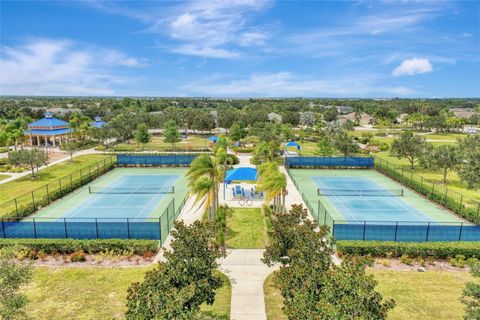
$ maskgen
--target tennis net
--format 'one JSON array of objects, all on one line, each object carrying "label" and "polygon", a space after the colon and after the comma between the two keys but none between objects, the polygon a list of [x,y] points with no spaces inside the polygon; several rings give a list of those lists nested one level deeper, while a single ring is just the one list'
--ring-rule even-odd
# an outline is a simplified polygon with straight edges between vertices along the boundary
[{"label": "tennis net", "polygon": [[174,193],[174,186],[168,187],[163,186],[159,187],[144,187],[146,186],[138,187],[107,187],[93,186],[89,186],[89,193],[94,194],[169,194]]},{"label": "tennis net", "polygon": [[317,194],[323,196],[404,196],[404,189],[395,189],[391,190],[385,189],[367,189],[359,190],[361,189],[356,190],[352,189],[325,189],[317,188]]}]

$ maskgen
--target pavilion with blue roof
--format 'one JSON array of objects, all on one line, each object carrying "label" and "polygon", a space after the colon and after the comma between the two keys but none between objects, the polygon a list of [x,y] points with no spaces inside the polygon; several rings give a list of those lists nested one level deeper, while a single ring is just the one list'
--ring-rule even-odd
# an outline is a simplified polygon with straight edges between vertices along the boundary
[{"label": "pavilion with blue roof", "polygon": [[100,128],[107,124],[104,120],[103,122],[102,119],[100,116],[97,116],[93,119],[95,120],[91,123],[92,127],[96,128]]},{"label": "pavilion with blue roof", "polygon": [[27,125],[27,129],[24,131],[24,135],[29,137],[29,141],[31,145],[44,146],[52,145],[53,146],[60,145],[65,142],[69,141],[71,132],[74,131],[69,127],[69,123],[60,119],[54,118],[52,112],[45,112],[44,118],[33,122]]}]

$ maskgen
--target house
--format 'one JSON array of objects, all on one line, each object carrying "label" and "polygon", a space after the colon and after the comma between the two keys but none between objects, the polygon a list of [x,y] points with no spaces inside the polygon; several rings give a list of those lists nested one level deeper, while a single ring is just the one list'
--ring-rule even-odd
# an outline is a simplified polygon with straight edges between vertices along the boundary
[{"label": "house", "polygon": [[462,108],[453,108],[448,110],[453,113],[455,117],[460,118],[468,119],[476,115],[480,117],[480,112],[477,112],[472,109]]},{"label": "house", "polygon": [[276,113],[272,112],[267,115],[268,119],[270,122],[281,123],[282,121],[282,116]]},{"label": "house", "polygon": [[354,111],[353,107],[349,106],[338,106],[336,107],[338,112],[342,114],[348,114]]},{"label": "house", "polygon": [[[359,125],[362,126],[373,124],[375,122],[375,118],[371,116],[366,113],[362,113],[360,116],[359,121]],[[352,112],[347,114],[338,116],[338,122],[342,124],[348,121],[349,120],[353,122],[355,122],[356,121],[355,112]]]}]

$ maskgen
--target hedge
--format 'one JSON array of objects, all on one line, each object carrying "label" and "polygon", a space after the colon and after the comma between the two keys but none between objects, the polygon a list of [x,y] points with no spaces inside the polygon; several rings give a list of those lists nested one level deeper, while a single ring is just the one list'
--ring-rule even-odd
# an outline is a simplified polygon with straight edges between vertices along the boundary
[{"label": "hedge", "polygon": [[337,251],[343,254],[362,255],[370,255],[374,257],[391,257],[395,258],[404,255],[414,258],[419,257],[423,258],[428,257],[441,259],[445,259],[459,255],[463,255],[467,258],[480,258],[480,242],[426,242],[422,243],[408,242],[373,241],[336,241]]},{"label": "hedge", "polygon": [[159,246],[159,241],[153,240],[137,240],[103,239],[89,240],[67,239],[0,239],[0,249],[10,247],[17,247],[23,249],[35,250],[38,251],[42,250],[48,254],[55,252],[62,254],[67,254],[82,250],[91,253],[97,253],[105,251],[113,251],[117,252],[130,251],[136,254],[142,255],[147,252],[156,252]]}]

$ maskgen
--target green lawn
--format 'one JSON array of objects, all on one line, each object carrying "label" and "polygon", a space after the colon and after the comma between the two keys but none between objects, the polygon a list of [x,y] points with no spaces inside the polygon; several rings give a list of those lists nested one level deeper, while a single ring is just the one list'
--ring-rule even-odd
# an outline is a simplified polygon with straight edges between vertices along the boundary
[{"label": "green lawn", "polygon": [[0,174],[0,181],[3,180],[10,178],[10,175]]},{"label": "green lawn", "polygon": [[63,162],[41,170],[37,173],[35,178],[33,178],[29,175],[0,185],[0,203],[29,192],[48,183],[58,180],[58,178],[68,175],[81,169],[82,168],[86,168],[105,158],[110,157],[109,155],[92,154],[90,155],[83,155],[75,157],[73,162],[68,160]]},{"label": "green lawn", "polygon": [[[40,267],[35,270],[33,282],[25,289],[29,300],[27,308],[29,316],[35,319],[57,320],[70,319],[92,319],[101,320],[122,319],[126,310],[125,301],[127,290],[132,282],[142,281],[146,271],[153,267],[131,267],[125,268],[91,267],[79,268],[75,267],[53,268]],[[212,306],[202,305],[202,317],[208,319],[229,319],[231,295],[231,286],[227,277],[221,273],[225,285],[217,291],[216,302]]]},{"label": "green lawn", "polygon": [[[175,147],[181,149],[196,148],[210,147],[210,142],[211,141],[207,140],[208,136],[189,135],[187,139],[182,139],[182,141],[176,144]],[[170,143],[166,143],[163,136],[152,136],[150,142],[144,146],[144,150],[149,151],[162,151],[168,149],[172,149],[172,145]],[[124,150],[142,150],[142,146],[137,143],[133,139],[127,143],[121,143],[114,146],[115,149]]]},{"label": "green lawn", "polygon": [[229,248],[239,249],[240,248],[265,248],[265,244],[267,243],[267,238],[266,225],[260,208],[232,208],[227,217],[227,230],[226,243]]},{"label": "green lawn", "polygon": [[[461,294],[466,282],[473,280],[468,272],[450,272],[430,271],[423,273],[412,271],[371,270],[379,284],[377,288],[384,298],[391,298],[395,300],[396,304],[395,308],[389,313],[388,320],[405,320],[409,319],[440,320],[462,319],[464,311],[464,307],[460,300]],[[283,305],[282,297],[278,288],[275,287],[273,280],[273,274],[266,278],[264,285],[265,301],[268,320],[287,320],[281,309]]]},{"label": "green lawn", "polygon": [[[467,204],[473,207],[477,205],[478,202],[480,202],[480,191],[466,189],[465,185],[460,182],[458,175],[454,172],[450,172],[447,176],[447,182],[444,186],[448,187],[450,189],[464,195],[464,199]],[[439,185],[443,185],[442,181],[443,175],[437,171],[422,168],[416,163],[414,171],[417,175],[423,176],[423,178],[430,182],[434,181],[439,183]],[[409,162],[405,159],[399,159],[395,157],[390,156],[388,152],[380,152],[375,154],[375,157],[384,160],[386,160],[394,164],[398,167],[405,168],[405,170],[409,170],[410,166]]]}]

